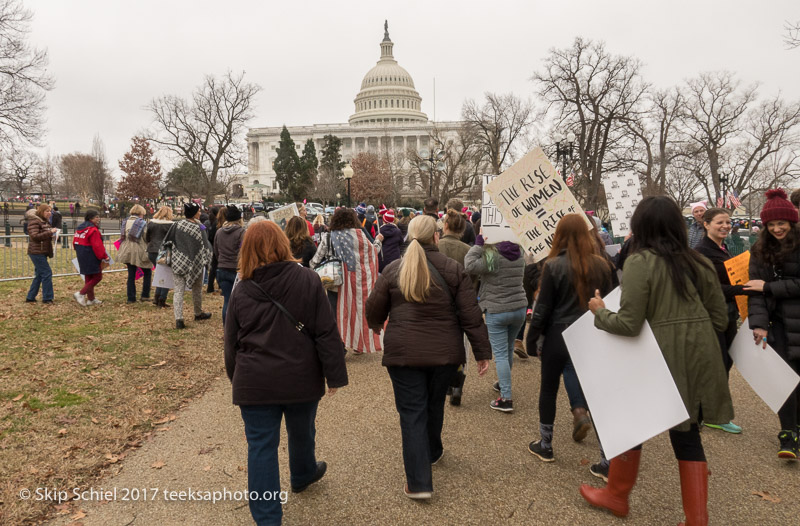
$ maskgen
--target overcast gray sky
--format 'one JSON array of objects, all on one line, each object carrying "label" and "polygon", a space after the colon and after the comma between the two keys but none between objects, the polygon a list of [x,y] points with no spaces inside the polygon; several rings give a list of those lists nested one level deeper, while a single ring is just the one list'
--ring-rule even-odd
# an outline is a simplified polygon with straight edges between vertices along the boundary
[{"label": "overcast gray sky", "polygon": [[410,72],[421,95],[423,110],[433,119],[433,81],[436,77],[436,120],[458,120],[463,99],[481,97],[483,92],[512,92],[535,100],[534,85],[529,79],[551,47],[568,47],[577,36],[605,41],[611,53],[635,55],[645,63],[645,79],[665,88],[704,71],[726,69],[736,72],[744,83],[760,82],[762,96],[781,92],[789,100],[800,99],[800,49],[786,50],[781,39],[785,20],[800,21],[800,3],[796,0],[710,0],[642,2],[629,0],[583,1],[552,0],[504,1],[369,1],[145,0],[128,1],[92,0],[24,0],[34,12],[31,43],[48,49],[56,87],[47,97],[47,145],[52,154],[91,150],[92,138],[98,133],[104,142],[110,166],[119,174],[117,162],[129,147],[131,137],[152,123],[144,107],[154,97],[168,93],[188,96],[205,75],[244,70],[249,81],[262,85],[251,127],[347,122],[363,76],[379,58],[384,19],[388,19],[396,60]]}]

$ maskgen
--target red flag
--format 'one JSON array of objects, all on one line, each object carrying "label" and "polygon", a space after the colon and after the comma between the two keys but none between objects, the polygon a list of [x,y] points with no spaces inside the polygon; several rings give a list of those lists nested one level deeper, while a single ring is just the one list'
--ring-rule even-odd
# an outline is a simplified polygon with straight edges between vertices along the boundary
[{"label": "red flag", "polygon": [[566,180],[566,185],[569,187],[573,187],[574,185],[574,172],[572,173],[570,173]]}]

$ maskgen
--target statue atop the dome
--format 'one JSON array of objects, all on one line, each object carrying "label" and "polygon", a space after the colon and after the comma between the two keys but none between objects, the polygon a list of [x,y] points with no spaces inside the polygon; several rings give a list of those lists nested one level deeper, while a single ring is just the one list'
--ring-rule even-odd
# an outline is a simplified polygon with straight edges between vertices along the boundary
[{"label": "statue atop the dome", "polygon": [[389,33],[388,32],[388,20],[385,20],[384,29],[385,29],[384,38],[383,40],[386,41],[390,41]]}]

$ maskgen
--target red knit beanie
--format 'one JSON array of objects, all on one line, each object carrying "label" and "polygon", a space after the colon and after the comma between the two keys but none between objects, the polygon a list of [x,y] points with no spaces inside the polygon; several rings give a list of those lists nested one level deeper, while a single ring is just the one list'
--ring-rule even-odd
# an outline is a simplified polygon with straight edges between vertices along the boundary
[{"label": "red knit beanie", "polygon": [[772,189],[766,192],[767,201],[763,207],[760,215],[762,223],[766,226],[769,221],[780,220],[784,220],[793,223],[798,223],[799,217],[798,210],[791,203],[788,199],[787,195],[783,189]]},{"label": "red knit beanie", "polygon": [[388,211],[387,209],[383,215],[384,222],[389,223],[393,223],[395,220],[395,215],[393,210],[389,209]]}]

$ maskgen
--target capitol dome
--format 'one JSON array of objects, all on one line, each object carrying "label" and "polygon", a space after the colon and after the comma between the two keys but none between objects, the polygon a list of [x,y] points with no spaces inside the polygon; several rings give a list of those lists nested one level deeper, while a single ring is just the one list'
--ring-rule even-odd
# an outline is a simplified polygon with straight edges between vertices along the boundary
[{"label": "capitol dome", "polygon": [[381,51],[381,56],[379,61],[363,78],[360,91],[354,100],[355,106],[355,112],[349,119],[350,125],[360,125],[382,123],[422,122],[427,123],[427,115],[421,111],[421,98],[415,89],[413,80],[410,75],[403,67],[399,66],[392,53],[393,43],[389,38],[388,29],[388,23],[385,23],[385,31],[384,38],[380,45]]}]

